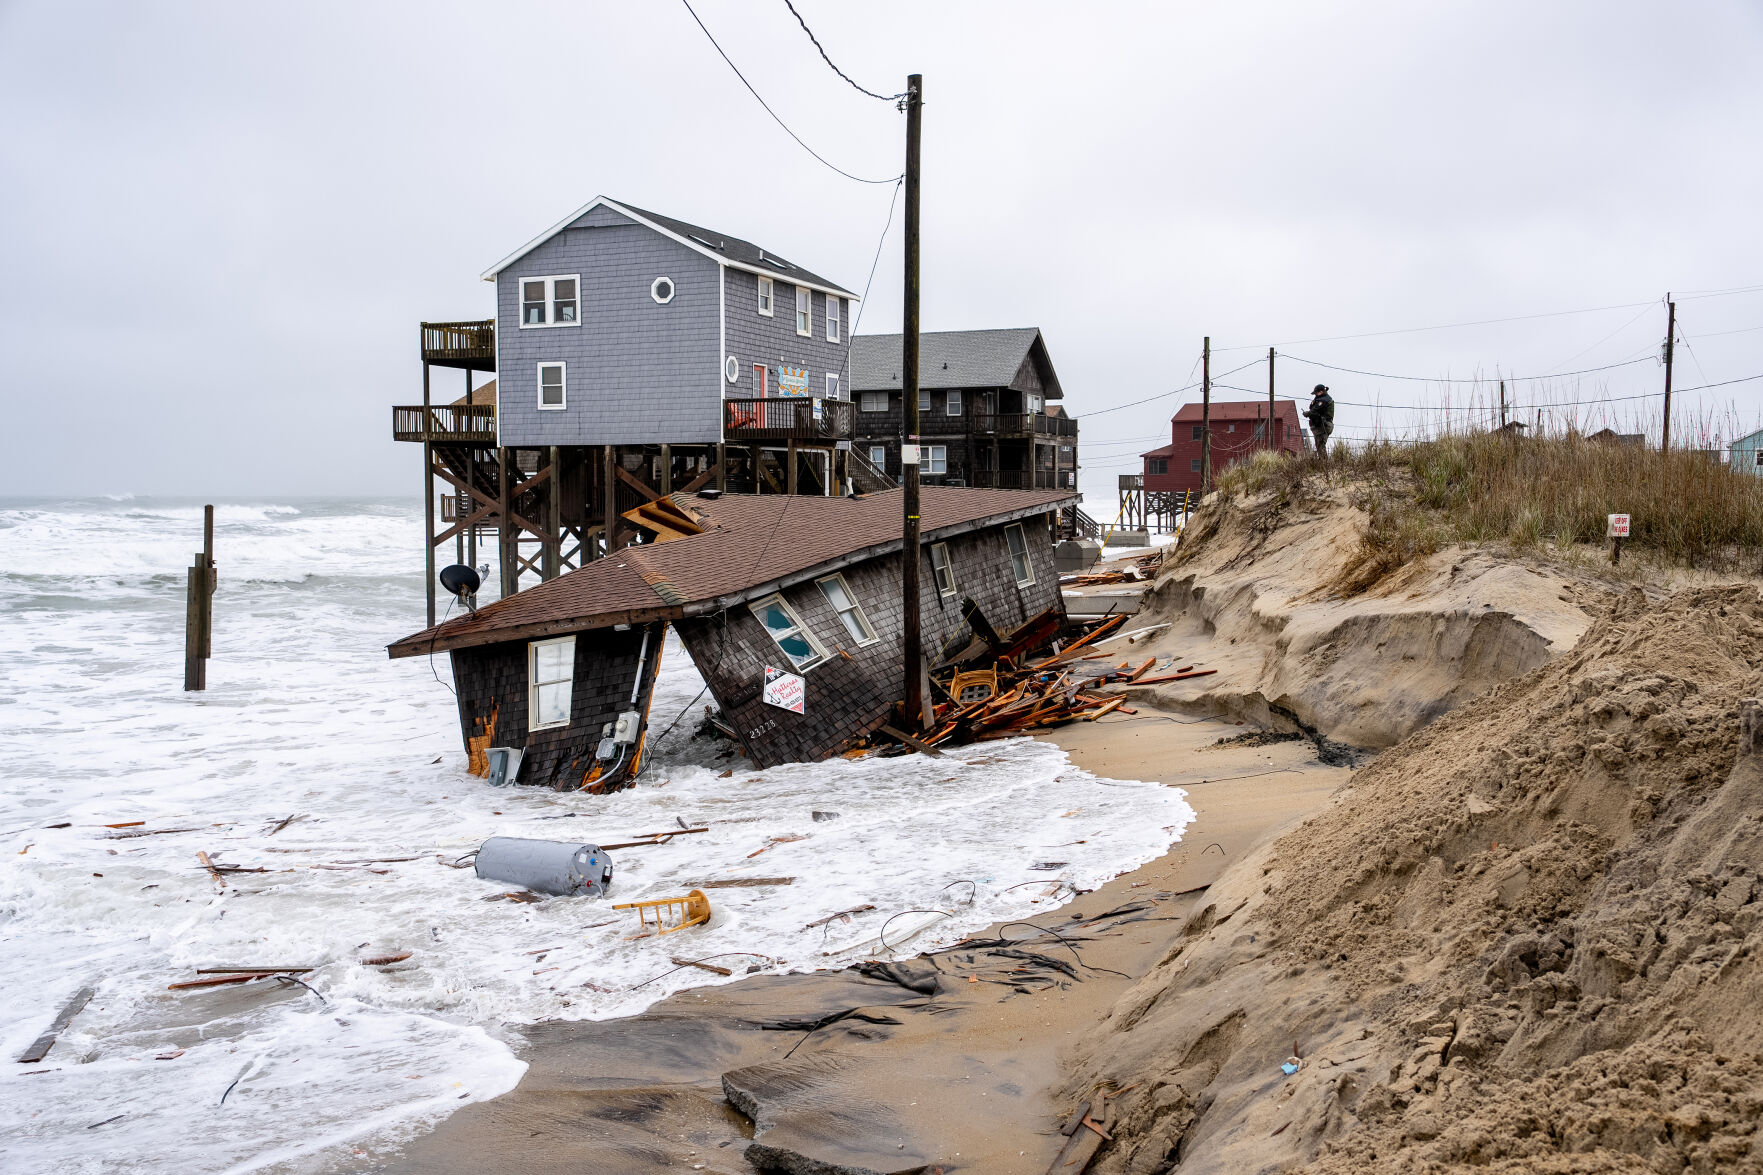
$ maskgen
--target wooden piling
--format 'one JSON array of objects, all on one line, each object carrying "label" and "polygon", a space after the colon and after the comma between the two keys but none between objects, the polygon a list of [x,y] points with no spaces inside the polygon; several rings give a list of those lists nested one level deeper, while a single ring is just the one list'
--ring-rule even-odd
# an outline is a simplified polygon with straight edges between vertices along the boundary
[{"label": "wooden piling", "polygon": [[184,690],[199,691],[206,689],[206,661],[212,654],[212,598],[217,580],[213,556],[213,508],[212,504],[204,506],[204,537],[203,550],[195,554],[187,575],[186,616],[186,638]]}]

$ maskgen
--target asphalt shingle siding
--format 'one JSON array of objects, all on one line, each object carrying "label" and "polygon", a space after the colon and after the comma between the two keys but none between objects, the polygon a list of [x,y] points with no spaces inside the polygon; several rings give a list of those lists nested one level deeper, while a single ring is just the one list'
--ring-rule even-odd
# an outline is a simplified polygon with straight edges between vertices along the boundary
[{"label": "asphalt shingle siding", "polygon": [[[498,412],[503,446],[686,443],[712,443],[721,436],[718,262],[601,206],[503,269],[498,276]],[[524,278],[573,274],[581,277],[580,327],[520,328],[520,281]],[[541,411],[537,405],[537,364],[560,360],[566,363],[566,409]],[[662,275],[671,278],[677,291],[670,303],[658,305],[649,294],[653,281]]]},{"label": "asphalt shingle siding", "polygon": [[727,318],[726,349],[737,360],[738,380],[724,389],[728,398],[756,397],[755,364],[767,366],[770,395],[778,395],[777,372],[779,365],[807,369],[810,395],[825,397],[828,373],[840,375],[840,398],[849,398],[848,350],[852,301],[840,298],[840,341],[831,343],[826,337],[826,304],[830,296],[810,290],[811,334],[805,338],[795,333],[795,285],[778,278],[774,286],[774,314],[769,318],[758,313],[758,275],[731,268],[725,270]]},{"label": "asphalt shingle siding", "polygon": [[[865,646],[855,645],[816,580],[784,590],[784,598],[831,657],[806,671],[806,705],[802,715],[764,704],[762,690],[766,666],[790,670],[790,662],[748,606],[737,606],[719,614],[682,621],[676,629],[721,706],[723,721],[738,733],[755,766],[824,759],[842,750],[853,738],[889,721],[892,706],[901,699],[903,664],[899,554],[891,554],[847,568],[841,573],[879,639]],[[947,540],[956,592],[947,598],[938,593],[927,547],[921,558],[921,627],[926,663],[935,665],[946,642],[967,628],[961,617],[962,597],[972,597],[996,629],[1004,631],[1050,608],[1062,608],[1047,514],[1021,520],[1035,576],[1032,585],[1016,586],[1003,525],[975,531]]]}]

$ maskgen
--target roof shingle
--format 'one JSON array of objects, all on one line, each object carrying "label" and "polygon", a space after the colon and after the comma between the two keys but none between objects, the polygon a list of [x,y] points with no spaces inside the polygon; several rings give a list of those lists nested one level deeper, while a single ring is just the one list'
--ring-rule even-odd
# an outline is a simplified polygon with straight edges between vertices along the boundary
[{"label": "roof shingle", "polygon": [[[1062,391],[1046,356],[1038,327],[921,333],[919,375],[921,389],[1009,387],[1036,344],[1041,343],[1045,394],[1050,399],[1062,398]],[[902,334],[854,335],[851,350],[852,388],[857,391],[901,390]]]}]

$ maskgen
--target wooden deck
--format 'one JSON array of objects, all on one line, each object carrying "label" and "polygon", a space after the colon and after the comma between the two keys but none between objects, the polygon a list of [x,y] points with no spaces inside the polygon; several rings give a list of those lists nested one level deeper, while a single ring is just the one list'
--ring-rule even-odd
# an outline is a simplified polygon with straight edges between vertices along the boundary
[{"label": "wooden deck", "polygon": [[1077,419],[1066,417],[1049,417],[1044,414],[1002,413],[989,414],[975,412],[972,418],[975,435],[1005,438],[1030,437],[1075,437],[1077,433]]},{"label": "wooden deck", "polygon": [[494,445],[497,439],[496,407],[485,405],[394,406],[393,438],[398,441]]},{"label": "wooden deck", "polygon": [[430,365],[488,372],[496,370],[495,319],[481,321],[421,323],[421,332],[423,361]]},{"label": "wooden deck", "polygon": [[759,399],[725,399],[725,437],[730,442],[760,443],[792,440],[823,445],[853,437],[853,404],[849,401],[802,397],[775,397]]}]

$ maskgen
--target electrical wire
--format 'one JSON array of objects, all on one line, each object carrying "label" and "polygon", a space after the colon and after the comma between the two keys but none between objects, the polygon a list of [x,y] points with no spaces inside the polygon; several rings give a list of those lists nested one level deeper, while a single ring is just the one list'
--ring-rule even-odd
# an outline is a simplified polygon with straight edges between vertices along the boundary
[{"label": "electrical wire", "polygon": [[1427,383],[1466,384],[1498,384],[1562,378],[1595,373],[1652,361],[1651,355],[1602,366],[1541,376],[1506,376],[1484,377],[1427,377],[1376,372],[1350,368],[1308,359],[1287,353],[1281,353],[1281,358],[1311,366],[1368,377]]},{"label": "electrical wire", "polygon": [[813,149],[783,121],[745,77],[716,40],[687,0],[680,0],[689,13],[719,54],[746,88],[780,127],[806,151],[825,166],[843,176],[856,182],[869,184],[897,183],[903,176],[890,177],[883,179],[871,179],[854,175],[832,163]]},{"label": "electrical wire", "polygon": [[[1193,382],[1168,392],[1162,392],[1143,399],[1085,413],[1084,419],[1140,405],[1181,393],[1202,386],[1203,380]],[[1218,380],[1254,366],[1265,361],[1264,357],[1260,357],[1250,362],[1225,372],[1211,380],[1214,386],[1218,386]]]},{"label": "electrical wire", "polygon": [[862,94],[886,102],[893,102],[907,96],[904,92],[890,96],[878,94],[861,86],[835,64],[801,15],[795,8],[791,0],[784,0],[786,6],[795,17],[825,62],[833,72]]},{"label": "electrical wire", "polygon": [[[895,186],[883,230],[878,239],[877,247],[852,326],[850,333],[854,337],[860,328],[861,319],[868,302],[869,293],[891,225],[904,177],[902,176]],[[845,376],[849,367],[853,346],[847,343],[840,373],[841,387],[845,386]]]}]

